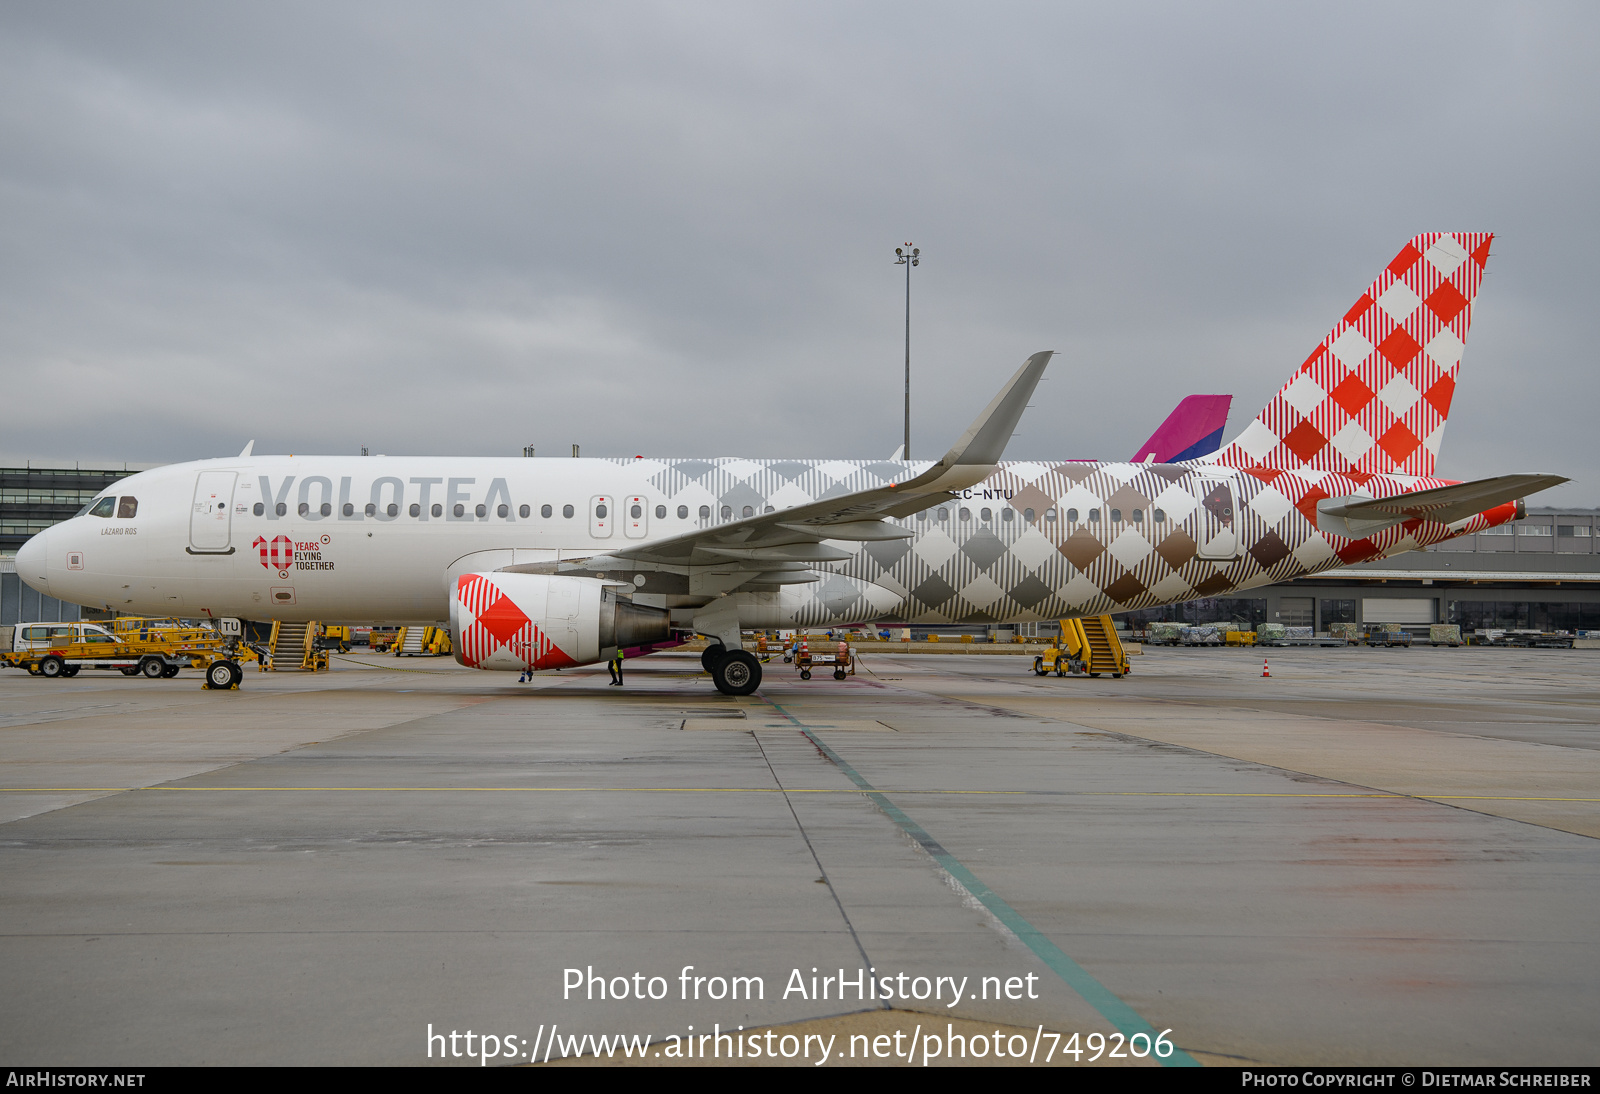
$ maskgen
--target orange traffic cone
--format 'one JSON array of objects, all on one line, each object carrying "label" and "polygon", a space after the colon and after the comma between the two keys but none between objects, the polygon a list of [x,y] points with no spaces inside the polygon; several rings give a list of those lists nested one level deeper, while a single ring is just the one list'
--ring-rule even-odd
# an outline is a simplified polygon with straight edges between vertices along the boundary
[{"label": "orange traffic cone", "polygon": [[1263,666],[1262,678],[1270,678],[1271,675],[1267,660],[1264,657]]}]

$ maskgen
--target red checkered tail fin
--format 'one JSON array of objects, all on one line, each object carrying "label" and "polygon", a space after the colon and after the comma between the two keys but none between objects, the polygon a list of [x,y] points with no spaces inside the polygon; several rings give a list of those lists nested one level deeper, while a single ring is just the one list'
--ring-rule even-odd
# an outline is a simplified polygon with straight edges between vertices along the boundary
[{"label": "red checkered tail fin", "polygon": [[1475,297],[1490,250],[1491,233],[1428,233],[1412,238],[1259,415],[1214,460],[1228,466],[1432,476],[1452,398]]}]

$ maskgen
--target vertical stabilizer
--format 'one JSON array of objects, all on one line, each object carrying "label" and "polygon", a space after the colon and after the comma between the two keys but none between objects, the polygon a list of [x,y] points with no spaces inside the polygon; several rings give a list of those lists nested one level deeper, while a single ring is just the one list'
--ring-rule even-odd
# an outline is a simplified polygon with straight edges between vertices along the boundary
[{"label": "vertical stabilizer", "polygon": [[1481,281],[1493,236],[1488,233],[1426,233],[1411,240],[1250,425],[1215,458],[1226,466],[1432,476],[1470,323],[1472,303]]},{"label": "vertical stabilizer", "polygon": [[1141,463],[1149,460],[1159,463],[1198,459],[1216,451],[1220,446],[1231,402],[1232,395],[1196,395],[1186,397],[1144,444],[1137,449],[1132,462]]}]

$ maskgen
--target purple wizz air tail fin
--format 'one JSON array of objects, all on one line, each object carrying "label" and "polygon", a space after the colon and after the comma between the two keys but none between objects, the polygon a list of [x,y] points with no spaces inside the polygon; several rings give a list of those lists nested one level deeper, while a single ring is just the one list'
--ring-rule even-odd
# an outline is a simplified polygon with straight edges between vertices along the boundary
[{"label": "purple wizz air tail fin", "polygon": [[1187,396],[1143,445],[1137,450],[1132,462],[1152,461],[1162,463],[1195,459],[1211,454],[1220,448],[1232,395],[1196,395]]}]

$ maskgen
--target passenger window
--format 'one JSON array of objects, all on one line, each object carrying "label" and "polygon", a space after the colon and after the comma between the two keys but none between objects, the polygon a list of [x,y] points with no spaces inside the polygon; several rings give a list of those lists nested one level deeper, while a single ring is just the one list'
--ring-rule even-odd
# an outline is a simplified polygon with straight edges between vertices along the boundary
[{"label": "passenger window", "polygon": [[347,502],[342,505],[342,515],[345,517],[350,517],[354,515],[354,503]]},{"label": "passenger window", "polygon": [[959,519],[963,521],[970,521],[971,517],[971,511],[965,507],[961,507],[959,510]]},{"label": "passenger window", "polygon": [[477,518],[482,519],[486,518],[487,514],[487,509],[486,504],[479,503],[475,506],[474,513]]},{"label": "passenger window", "polygon": [[596,506],[595,515],[598,518],[605,518],[608,514],[607,507],[603,504],[601,504]]},{"label": "passenger window", "polygon": [[1032,508],[1025,508],[1024,513],[1024,517],[1025,521],[1031,523],[1035,521],[1036,517],[1036,511]]},{"label": "passenger window", "polygon": [[563,505],[562,514],[564,518],[572,518],[575,514],[575,510],[574,506],[570,504]]},{"label": "passenger window", "polygon": [[917,512],[916,516],[916,520],[920,522],[925,522],[928,518],[928,514],[926,510]]},{"label": "passenger window", "polygon": [[1071,523],[1076,523],[1079,518],[1079,512],[1074,508],[1069,508],[1066,512],[1066,520]]},{"label": "passenger window", "polygon": [[732,507],[725,505],[721,507],[721,518],[725,520],[731,518],[732,514]]},{"label": "passenger window", "polygon": [[699,507],[698,515],[701,520],[709,519],[711,515],[711,511],[709,506],[703,505]]},{"label": "passenger window", "polygon": [[1163,510],[1159,509],[1152,510],[1152,517],[1153,521],[1159,523],[1164,522],[1166,518]]},{"label": "passenger window", "polygon": [[386,515],[391,518],[397,517],[399,512],[399,504],[392,502],[386,506]]},{"label": "passenger window", "polygon": [[630,507],[630,518],[636,520],[642,516],[642,508],[636,504]]},{"label": "passenger window", "polygon": [[553,516],[553,507],[548,504],[541,505],[541,517],[545,518],[549,518]]},{"label": "passenger window", "polygon": [[301,502],[298,506],[297,511],[299,516],[304,517],[309,516],[310,510],[310,506],[308,502]]},{"label": "passenger window", "polygon": [[657,505],[655,512],[656,519],[664,519],[667,515],[667,510],[665,505]]},{"label": "passenger window", "polygon": [[949,518],[949,510],[945,508],[940,508],[937,512],[937,519],[941,522],[948,522]]},{"label": "passenger window", "polygon": [[89,515],[105,518],[110,518],[114,513],[116,498],[109,496],[99,500],[89,511]]},{"label": "passenger window", "polygon": [[409,515],[414,518],[420,517],[421,513],[421,508],[419,503],[411,503],[409,507]]},{"label": "passenger window", "polygon": [[1101,515],[1099,509],[1095,508],[1088,511],[1088,519],[1090,522],[1099,523]]},{"label": "passenger window", "polygon": [[138,504],[137,499],[132,496],[122,496],[119,501],[117,515],[121,519],[130,519],[136,517]]},{"label": "passenger window", "polygon": [[510,507],[506,504],[501,504],[497,506],[496,514],[499,518],[509,518],[510,512]]},{"label": "passenger window", "polygon": [[1046,510],[1044,515],[1046,522],[1054,522],[1057,517],[1056,509],[1052,507]]},{"label": "passenger window", "polygon": [[754,516],[754,510],[752,506],[747,505],[743,507],[742,513],[742,517],[747,518]]},{"label": "passenger window", "polygon": [[463,517],[465,514],[465,507],[463,503],[454,503],[452,511],[452,515],[457,518]]},{"label": "passenger window", "polygon": [[1001,510],[1002,521],[1008,523],[1012,522],[1014,519],[1015,511],[1009,508]]},{"label": "passenger window", "polygon": [[265,508],[264,503],[258,502],[253,505],[252,513],[256,516],[260,516],[264,515]]},{"label": "passenger window", "polygon": [[287,503],[283,502],[277,502],[275,508],[275,512],[278,517],[282,517],[286,515],[287,511]]},{"label": "passenger window", "polygon": [[432,516],[436,518],[443,515],[443,506],[439,503],[435,503],[431,505],[430,511]]},{"label": "passenger window", "polygon": [[1122,511],[1117,508],[1112,508],[1110,515],[1111,522],[1120,522],[1122,519]]},{"label": "passenger window", "polygon": [[1144,515],[1143,511],[1139,509],[1132,510],[1132,521],[1136,524],[1143,524]]},{"label": "passenger window", "polygon": [[980,519],[984,522],[990,522],[992,519],[992,511],[988,508],[983,508],[980,512]]},{"label": "passenger window", "polygon": [[376,516],[377,508],[376,503],[368,502],[365,507],[364,512],[365,516],[370,517]]},{"label": "passenger window", "polygon": [[524,504],[519,507],[518,513],[521,518],[525,519],[531,516],[531,506]]},{"label": "passenger window", "polygon": [[323,502],[320,507],[319,512],[322,517],[326,517],[332,515],[332,504],[328,502]]},{"label": "passenger window", "polygon": [[680,505],[677,510],[677,515],[679,519],[687,519],[689,515],[688,507],[685,505]]}]

